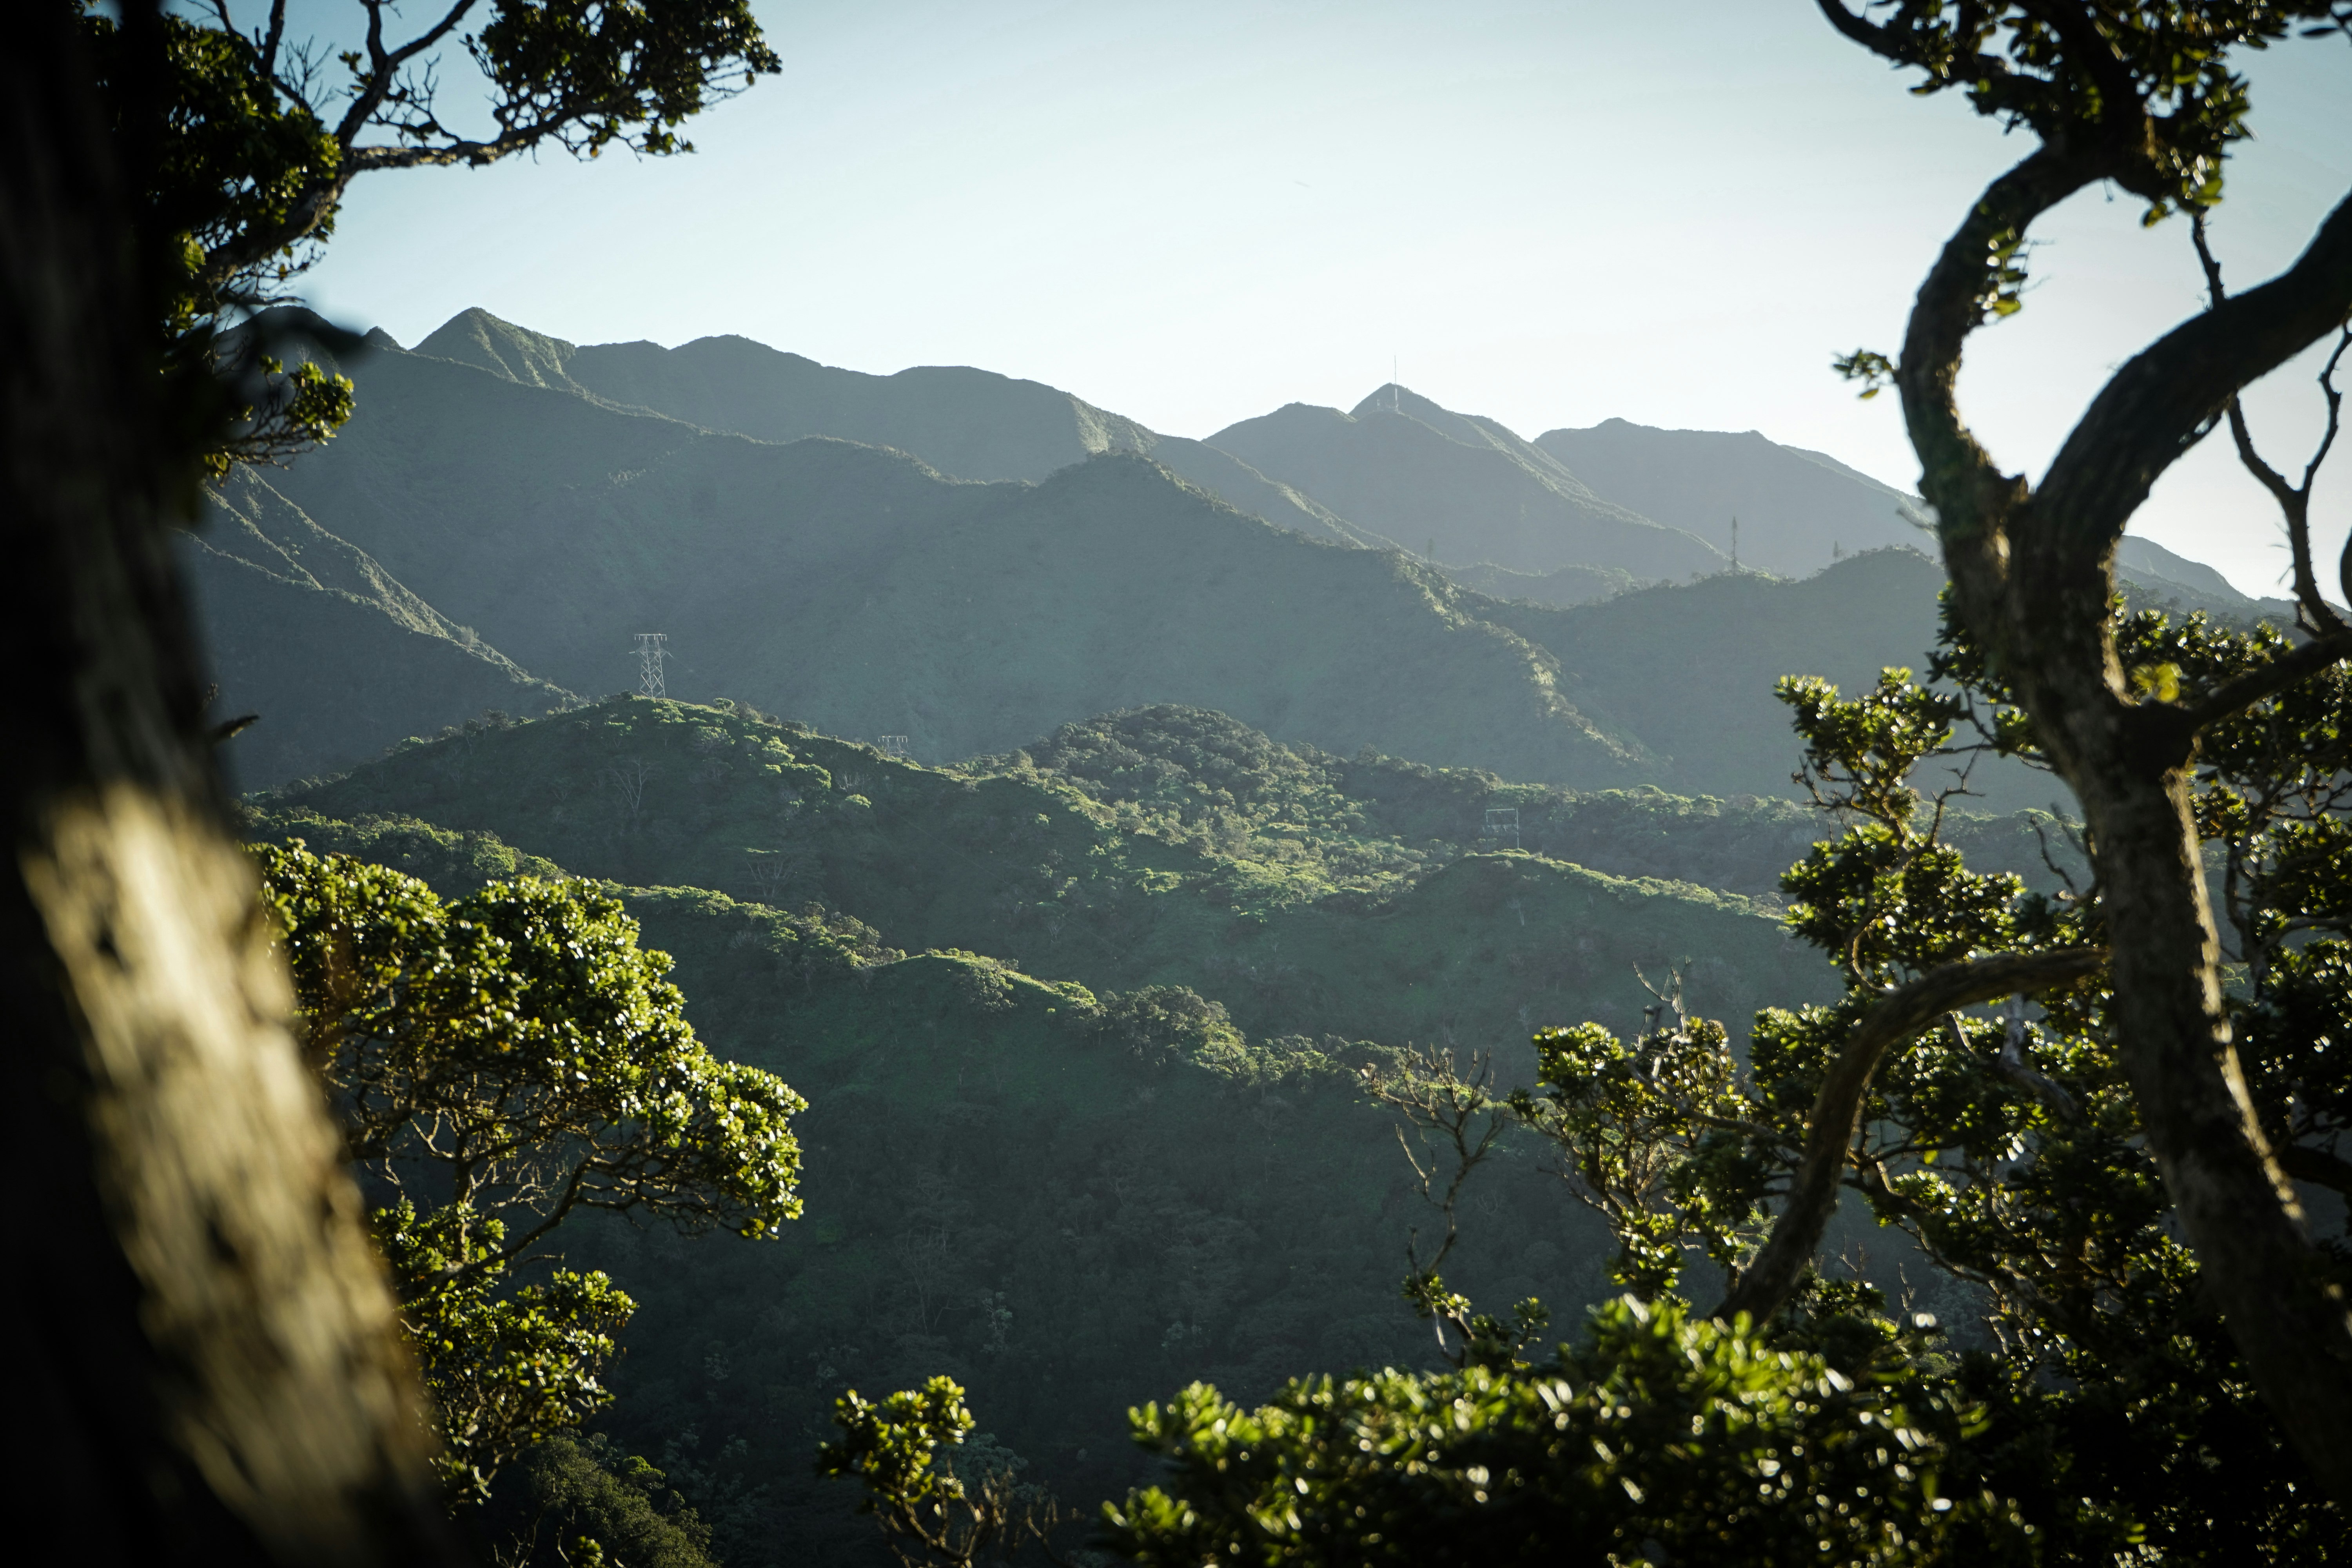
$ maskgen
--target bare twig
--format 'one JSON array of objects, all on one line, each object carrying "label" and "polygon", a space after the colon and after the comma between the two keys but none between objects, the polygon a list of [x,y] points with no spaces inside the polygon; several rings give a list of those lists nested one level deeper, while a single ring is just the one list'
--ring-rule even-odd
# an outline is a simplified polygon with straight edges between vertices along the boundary
[{"label": "bare twig", "polygon": [[[2340,328],[2337,343],[2317,378],[2327,410],[2324,432],[2297,484],[2263,460],[2254,446],[2240,396],[2231,395],[2225,412],[2242,464],[2272,496],[2282,511],[2289,538],[2297,605],[2306,631],[2318,637],[2343,637],[2350,627],[2317,588],[2310,535],[2310,505],[2315,479],[2339,434],[2343,395],[2332,379],[2352,343],[2352,320]],[[2192,240],[2208,280],[2211,307],[2218,309],[2228,298],[2220,263],[2212,253],[2202,211],[2192,214]],[[2338,566],[2342,591],[2352,600],[2352,543]]]}]

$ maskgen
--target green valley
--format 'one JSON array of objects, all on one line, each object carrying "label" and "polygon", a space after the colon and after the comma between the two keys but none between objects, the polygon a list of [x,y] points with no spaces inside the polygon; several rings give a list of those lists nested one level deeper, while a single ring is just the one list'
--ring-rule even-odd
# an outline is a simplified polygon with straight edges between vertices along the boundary
[{"label": "green valley", "polygon": [[[1677,973],[1695,1011],[1738,1019],[1762,1004],[1832,994],[1829,974],[1779,929],[1770,885],[1810,837],[1812,813],[1791,804],[1510,784],[1486,773],[1291,747],[1207,710],[1149,708],[1066,726],[1017,752],[932,769],[750,709],[617,698],[530,721],[488,720],[412,743],[343,777],[252,800],[249,833],[398,867],[454,896],[503,877],[589,875],[621,891],[648,945],[673,954],[696,1030],[721,1056],[777,1071],[804,1095],[805,1218],[770,1244],[601,1225],[572,1247],[639,1299],[605,1431],[661,1465],[734,1563],[866,1561],[871,1531],[804,1464],[840,1386],[899,1387],[944,1370],[975,1393],[996,1447],[1064,1497],[1111,1496],[1150,1473],[1122,1438],[1121,1411],[1196,1376],[1256,1398],[1298,1364],[1413,1364],[1428,1335],[1394,1295],[1408,1238],[1443,1222],[1416,1192],[1390,1116],[1364,1102],[1356,1075],[1418,1046],[1493,1053],[1507,1080],[1526,1080],[1533,1026],[1591,1016],[1627,1029]],[[1482,1300],[1541,1296],[1565,1315],[1607,1293],[1604,1231],[1516,1141],[1477,1186],[1449,1275]],[[1490,812],[1517,812],[1518,847],[1489,830]],[[1986,819],[1976,831],[2011,847],[2021,826]]]}]

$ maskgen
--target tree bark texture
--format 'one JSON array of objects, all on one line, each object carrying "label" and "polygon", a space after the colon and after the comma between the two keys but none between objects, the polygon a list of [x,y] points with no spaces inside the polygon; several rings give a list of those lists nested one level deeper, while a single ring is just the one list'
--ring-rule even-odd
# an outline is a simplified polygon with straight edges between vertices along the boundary
[{"label": "tree bark texture", "polygon": [[1953,394],[1965,338],[1977,326],[1987,247],[2101,176],[2099,165],[2043,148],[1993,184],[1943,252],[1917,298],[1896,379],[1961,618],[2032,721],[2037,738],[2082,805],[2102,886],[2117,1042],[2151,1148],[2210,1290],[2254,1379],[2291,1438],[2336,1499],[2352,1504],[2352,1321],[2341,1291],[2327,1283],[2294,1194],[2253,1114],[2231,1042],[2189,793],[2199,723],[2219,714],[2136,697],[2118,659],[2107,619],[2113,554],[2125,525],[2163,470],[2215,425],[2238,390],[2331,331],[2352,305],[2352,201],[2333,212],[2294,268],[2180,326],[2118,371],[2072,433],[2038,489],[2000,471],[1961,422]]},{"label": "tree bark texture", "polygon": [[[197,662],[169,555],[169,517],[192,493],[161,396],[117,143],[99,117],[73,6],[28,6],[0,63],[0,341],[5,341],[0,642],[15,686],[0,801],[9,841],[0,880],[0,998],[14,1092],[8,1099],[16,1227],[8,1297],[24,1383],[13,1486],[70,1539],[74,1561],[103,1564],[229,1561],[357,1564],[458,1561],[425,1460],[431,1440],[415,1379],[326,1109],[297,1051],[289,986],[264,929],[252,868],[232,837],[203,736]],[[125,26],[152,25],[152,12],[132,5]]]}]

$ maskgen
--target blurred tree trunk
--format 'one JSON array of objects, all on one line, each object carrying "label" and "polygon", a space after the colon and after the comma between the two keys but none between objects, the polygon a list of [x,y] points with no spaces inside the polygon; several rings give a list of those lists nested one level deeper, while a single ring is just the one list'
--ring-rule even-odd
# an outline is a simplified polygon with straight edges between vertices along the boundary
[{"label": "blurred tree trunk", "polygon": [[[0,342],[5,342],[0,638],[14,691],[1,795],[11,851],[0,880],[0,994],[12,1082],[12,1347],[26,1370],[12,1480],[23,1524],[41,1519],[76,1563],[263,1562],[352,1564],[456,1560],[425,1458],[431,1436],[335,1135],[289,1026],[291,994],[260,920],[253,872],[232,837],[203,732],[196,658],[168,552],[171,516],[193,500],[184,419],[173,419],[154,368],[138,245],[119,195],[143,153],[135,127],[118,147],[99,117],[73,6],[49,0],[18,13],[0,69]],[[124,25],[155,42],[154,13],[133,1]]]}]

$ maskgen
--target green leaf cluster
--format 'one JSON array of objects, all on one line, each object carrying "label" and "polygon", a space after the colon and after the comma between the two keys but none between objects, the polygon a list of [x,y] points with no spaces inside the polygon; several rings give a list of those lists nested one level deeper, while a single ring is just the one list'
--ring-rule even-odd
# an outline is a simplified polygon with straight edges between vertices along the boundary
[{"label": "green leaf cluster", "polygon": [[1266,1405],[1246,1412],[1201,1384],[1133,1415],[1139,1440],[1171,1464],[1171,1478],[1106,1510],[1113,1544],[1142,1564],[1496,1563],[1499,1563],[1782,1564],[1798,1561],[1880,1564],[1932,1561],[1959,1520],[2015,1529],[1995,1499],[1954,1491],[1940,1479],[1950,1444],[1972,1424],[1962,1408],[1893,1361],[1843,1373],[1816,1352],[1766,1348],[1740,1325],[1695,1321],[1679,1303],[1647,1306],[1625,1298],[1596,1311],[1585,1340],[1542,1367],[1514,1371],[1475,1366],[1437,1375],[1395,1371],[1294,1382]]},{"label": "green leaf cluster", "polygon": [[[2210,206],[2221,198],[2222,162],[2230,147],[2248,137],[2249,84],[2229,61],[2231,50],[2264,48],[2299,30],[2332,31],[2345,24],[2340,5],[2326,0],[2164,0],[2155,3],[2046,6],[2026,0],[1980,5],[1970,0],[1868,0],[1864,16],[1845,30],[1866,31],[1877,52],[1922,72],[1916,93],[1959,90],[1978,113],[2032,130],[2042,142],[2062,148],[2119,147],[2121,184],[2148,202],[2148,222],[2175,209]],[[2011,245],[1988,258],[1989,270],[1997,272],[2015,248]]]},{"label": "green leaf cluster", "polygon": [[635,1307],[602,1273],[554,1270],[543,1283],[519,1283],[523,1269],[552,1261],[548,1238],[575,1212],[649,1212],[689,1232],[718,1226],[761,1237],[799,1214],[800,1151],[789,1122],[806,1102],[771,1072],[712,1058],[686,1022],[667,955],[638,947],[636,924],[612,896],[583,881],[498,880],[446,903],[420,880],[383,866],[310,853],[299,844],[259,847],[267,904],[281,928],[311,1062],[326,1087],[374,1208],[374,1228],[439,1413],[449,1477],[478,1492],[515,1452],[582,1421],[608,1399],[596,1376]]},{"label": "green leaf cluster", "polygon": [[[238,30],[225,2],[208,15],[166,8],[152,27],[123,23],[88,0],[78,0],[108,113],[136,190],[156,322],[155,350],[189,455],[215,478],[236,461],[278,462],[332,436],[353,410],[353,384],[333,369],[307,359],[289,371],[275,351],[283,322],[245,319],[289,299],[286,286],[320,258],[350,180],[374,170],[463,163],[478,167],[549,142],[591,158],[615,142],[649,156],[692,152],[679,132],[686,120],[782,67],[744,0],[492,0],[478,30],[458,30],[473,5],[463,3],[403,40],[395,14],[370,0],[349,18],[364,35],[356,47],[289,37],[282,2],[250,33]],[[471,136],[444,122],[438,104],[438,50],[445,45],[466,51],[489,86],[489,133]],[[285,337],[350,348],[357,340],[315,321]]]},{"label": "green leaf cluster", "polygon": [[507,1269],[498,1254],[505,1226],[458,1203],[422,1215],[404,1198],[371,1215],[373,1235],[395,1279],[448,1281],[404,1308],[402,1318],[437,1412],[443,1447],[435,1465],[454,1495],[478,1500],[487,1496],[489,1482],[507,1458],[583,1424],[612,1400],[598,1374],[617,1352],[617,1336],[635,1312],[635,1302],[600,1271],[553,1270],[544,1283],[508,1288]]},{"label": "green leaf cluster", "polygon": [[556,1436],[529,1449],[515,1465],[516,1478],[484,1510],[484,1534],[502,1542],[495,1560],[507,1568],[576,1568],[597,1560],[618,1568],[714,1568],[710,1528],[669,1484],[670,1478],[642,1457],[625,1452],[599,1432],[580,1439]]}]

